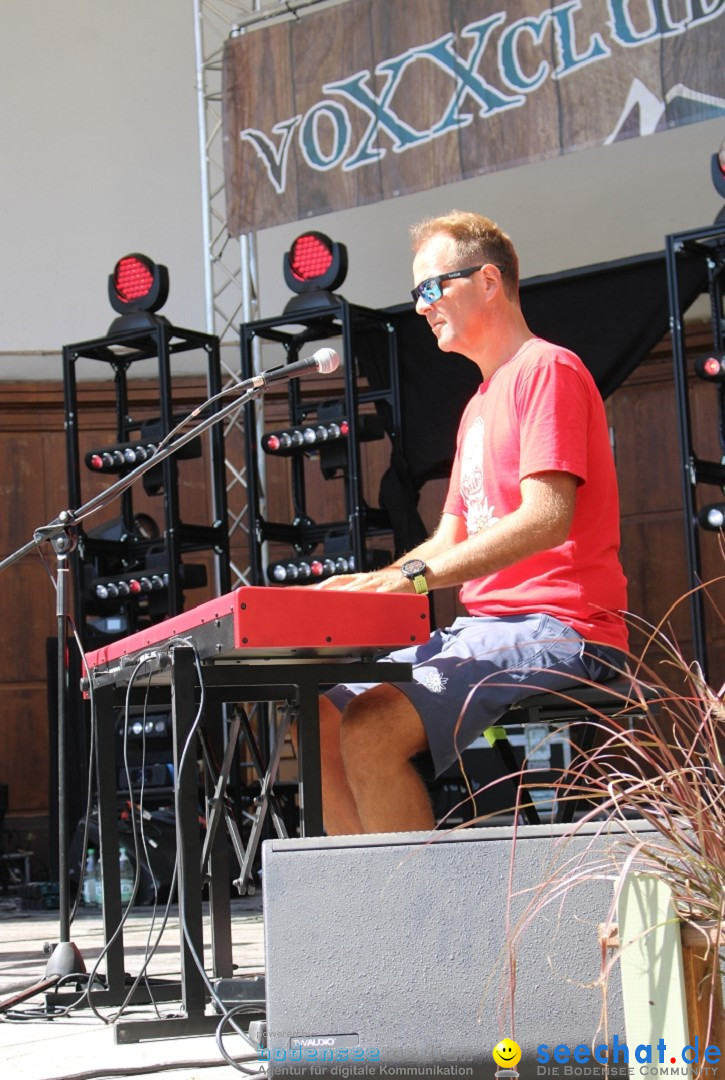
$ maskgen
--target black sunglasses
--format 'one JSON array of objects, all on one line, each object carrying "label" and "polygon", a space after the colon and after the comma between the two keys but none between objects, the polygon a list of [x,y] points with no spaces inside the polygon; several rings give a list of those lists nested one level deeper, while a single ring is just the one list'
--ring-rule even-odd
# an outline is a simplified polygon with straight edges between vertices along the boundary
[{"label": "black sunglasses", "polygon": [[[456,270],[426,279],[415,286],[411,293],[414,302],[421,298],[428,304],[433,304],[442,298],[441,284],[446,281],[469,276],[483,268],[487,264]],[[499,272],[504,273],[505,267],[498,265]]]}]

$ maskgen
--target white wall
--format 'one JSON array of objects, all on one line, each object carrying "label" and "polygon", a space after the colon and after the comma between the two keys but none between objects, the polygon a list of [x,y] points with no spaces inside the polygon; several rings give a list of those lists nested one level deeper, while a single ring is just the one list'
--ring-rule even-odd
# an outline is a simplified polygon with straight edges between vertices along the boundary
[{"label": "white wall", "polygon": [[[56,349],[67,343],[104,335],[114,315],[107,298],[107,278],[120,256],[137,250],[170,267],[171,291],[166,313],[178,325],[204,328],[203,272],[192,0],[2,0],[0,7],[0,136],[2,140],[2,199],[0,203],[0,353]],[[13,370],[7,361],[0,369],[0,377],[33,373]]]},{"label": "white wall", "polygon": [[[0,7],[0,133],[2,140],[2,198],[0,202],[0,378],[52,377],[61,373],[57,355],[44,360],[38,353],[57,353],[63,344],[104,335],[113,317],[106,293],[107,277],[119,256],[138,249],[169,267],[172,291],[164,312],[174,324],[204,330],[203,265],[192,0],[2,0]],[[723,204],[710,180],[710,157],[725,136],[725,121],[711,121],[607,147],[581,152],[365,207],[266,230],[258,235],[262,316],[280,313],[288,296],[282,277],[282,255],[301,230],[314,226],[349,245],[350,273],[342,291],[351,301],[378,306],[406,301],[411,282],[407,227],[420,217],[456,206],[482,210],[511,232],[521,255],[523,277],[663,248],[665,234],[710,224]]]}]

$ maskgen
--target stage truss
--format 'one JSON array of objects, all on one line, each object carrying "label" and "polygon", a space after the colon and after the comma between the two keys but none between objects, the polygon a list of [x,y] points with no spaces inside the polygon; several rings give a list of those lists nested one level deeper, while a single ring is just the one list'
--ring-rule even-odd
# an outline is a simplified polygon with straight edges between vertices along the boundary
[{"label": "stage truss", "polygon": [[[239,325],[259,317],[259,303],[256,258],[256,236],[253,232],[235,239],[227,231],[224,184],[222,121],[222,59],[225,42],[231,35],[248,32],[258,22],[300,18],[307,9],[329,6],[346,0],[194,0],[196,75],[203,232],[206,332],[220,337],[222,370],[227,384],[239,381],[240,346]],[[243,455],[242,406],[228,422],[225,431],[225,445],[231,449],[225,457],[229,511],[229,532],[232,555],[230,568],[233,585],[251,584],[250,567],[239,565],[233,553],[248,550],[249,521],[247,495],[247,475]],[[262,400],[258,404],[258,424],[262,423]]]}]

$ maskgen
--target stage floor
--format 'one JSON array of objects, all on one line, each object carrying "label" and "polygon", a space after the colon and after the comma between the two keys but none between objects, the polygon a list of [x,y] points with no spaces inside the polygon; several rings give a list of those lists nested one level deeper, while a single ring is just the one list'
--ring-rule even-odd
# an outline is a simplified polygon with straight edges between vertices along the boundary
[{"label": "stage floor", "polygon": [[[98,1017],[87,1004],[51,1019],[44,993],[39,993],[7,1011],[7,1001],[44,979],[48,959],[43,944],[55,945],[59,936],[58,912],[17,910],[13,900],[0,897],[0,1019],[0,1060],[4,1062],[3,1075],[19,1080],[95,1080],[102,1077],[125,1076],[163,1077],[167,1080],[214,1080],[239,1075],[220,1054],[214,1034],[117,1044],[114,1021],[118,1008],[102,1008]],[[264,972],[262,899],[260,895],[232,900],[232,934],[235,975],[242,976]],[[141,970],[149,941],[157,938],[163,912],[159,912],[153,924],[151,908],[134,908],[124,928],[125,971],[133,978]],[[178,909],[175,905],[147,971],[150,980],[159,979],[173,988],[180,975],[180,965]],[[88,972],[92,970],[104,946],[100,910],[80,909],[69,936],[80,952]],[[233,1059],[241,1059],[254,1052],[238,1035],[228,1032],[224,1037],[223,1047]],[[157,1015],[153,1005],[126,1007],[124,1021],[153,1021]],[[161,1016],[178,1016],[181,1003],[179,999],[156,1003]],[[245,1068],[256,1068],[254,1061],[245,1063]],[[207,972],[211,968],[207,951]],[[208,919],[204,937],[208,939]]]}]

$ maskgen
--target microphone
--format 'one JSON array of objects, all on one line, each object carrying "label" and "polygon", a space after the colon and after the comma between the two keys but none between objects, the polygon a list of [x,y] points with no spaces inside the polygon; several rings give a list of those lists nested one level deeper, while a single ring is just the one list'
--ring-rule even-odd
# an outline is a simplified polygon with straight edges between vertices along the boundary
[{"label": "microphone", "polygon": [[311,357],[304,359],[266,371],[245,381],[243,385],[255,389],[264,389],[273,382],[295,378],[314,372],[321,374],[328,374],[336,370],[340,364],[339,354],[331,348],[323,348],[316,351]]}]

